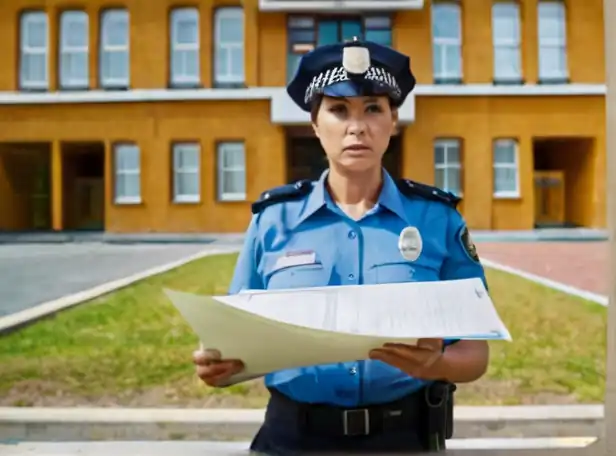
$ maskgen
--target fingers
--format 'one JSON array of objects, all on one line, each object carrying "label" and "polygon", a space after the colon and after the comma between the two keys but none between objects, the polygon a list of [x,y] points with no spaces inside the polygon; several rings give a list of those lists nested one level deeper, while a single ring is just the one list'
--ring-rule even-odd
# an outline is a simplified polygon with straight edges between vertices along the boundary
[{"label": "fingers", "polygon": [[216,386],[223,381],[227,379],[231,376],[242,371],[244,367],[242,362],[238,360],[222,360],[221,354],[218,350],[212,349],[201,349],[193,352],[193,361],[196,366],[196,372],[199,378],[210,386]]},{"label": "fingers", "polygon": [[221,360],[221,354],[218,350],[214,349],[200,349],[193,352],[193,360],[194,364],[199,365],[208,365],[217,362]]}]

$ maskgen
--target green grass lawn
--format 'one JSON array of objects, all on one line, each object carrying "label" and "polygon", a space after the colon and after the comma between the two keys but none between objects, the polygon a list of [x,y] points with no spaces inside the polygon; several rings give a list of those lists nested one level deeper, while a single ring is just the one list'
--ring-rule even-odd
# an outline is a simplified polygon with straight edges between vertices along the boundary
[{"label": "green grass lawn", "polygon": [[[195,377],[191,357],[198,340],[163,294],[162,287],[203,294],[225,294],[237,255],[222,255],[208,257],[79,306],[0,338],[0,406],[64,406],[87,405],[228,407],[259,407],[264,405],[267,396],[260,380],[222,390],[207,388]],[[457,395],[458,404],[516,404],[602,402],[604,392],[606,329],[606,309],[602,307],[497,271],[487,270],[491,293],[500,314],[513,335],[514,343],[496,342],[491,344],[492,355],[489,373],[475,384],[461,386]]]}]

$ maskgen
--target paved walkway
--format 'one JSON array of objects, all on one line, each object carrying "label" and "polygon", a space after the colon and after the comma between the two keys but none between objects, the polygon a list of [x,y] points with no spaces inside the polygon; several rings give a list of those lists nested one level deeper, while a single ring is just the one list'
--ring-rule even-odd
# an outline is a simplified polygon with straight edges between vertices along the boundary
[{"label": "paved walkway", "polygon": [[511,243],[485,242],[477,243],[477,247],[480,257],[514,268],[587,291],[603,295],[608,295],[608,243],[604,241],[590,242],[517,242]]},{"label": "paved walkway", "polygon": [[[23,456],[28,455],[51,456],[101,456],[105,455],[124,456],[133,456],[137,455],[158,456],[180,454],[184,456],[202,456],[245,455],[249,454],[249,442],[177,442],[169,441],[147,442],[106,442],[82,442],[34,443],[25,442],[17,445],[0,445],[0,453],[4,456]],[[457,454],[454,450],[464,450],[464,455],[476,454],[472,450],[497,450],[560,449],[583,448],[593,444],[596,439],[592,437],[576,437],[568,438],[544,438],[480,439],[453,439],[448,442],[448,454]]]},{"label": "paved walkway", "polygon": [[0,245],[0,317],[12,314],[61,297],[89,289],[102,284],[125,277],[193,255],[207,248],[205,244],[143,244],[121,245],[98,243],[72,243],[70,244],[12,244]]}]

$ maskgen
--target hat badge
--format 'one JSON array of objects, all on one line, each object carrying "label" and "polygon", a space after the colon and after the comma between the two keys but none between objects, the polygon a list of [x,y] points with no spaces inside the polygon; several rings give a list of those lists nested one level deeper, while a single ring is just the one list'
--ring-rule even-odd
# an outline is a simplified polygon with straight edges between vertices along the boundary
[{"label": "hat badge", "polygon": [[354,45],[356,46],[347,46],[343,48],[342,64],[343,68],[350,74],[359,75],[366,73],[371,65],[370,51],[364,47]]}]

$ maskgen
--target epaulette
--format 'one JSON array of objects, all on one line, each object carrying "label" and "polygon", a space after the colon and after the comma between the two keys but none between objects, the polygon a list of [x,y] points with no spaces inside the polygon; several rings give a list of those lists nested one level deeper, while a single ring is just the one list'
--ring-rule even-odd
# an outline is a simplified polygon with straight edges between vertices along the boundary
[{"label": "epaulette", "polygon": [[400,179],[396,181],[399,191],[406,196],[417,196],[429,200],[441,202],[450,206],[455,209],[460,201],[462,199],[451,193],[443,190],[436,187],[424,184],[407,179]]},{"label": "epaulette", "polygon": [[257,201],[253,203],[251,208],[254,215],[259,213],[269,206],[280,203],[299,199],[306,196],[312,191],[313,185],[312,180],[301,180],[295,183],[283,185],[266,191],[262,193]]}]

